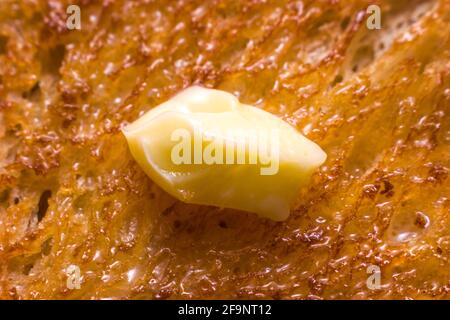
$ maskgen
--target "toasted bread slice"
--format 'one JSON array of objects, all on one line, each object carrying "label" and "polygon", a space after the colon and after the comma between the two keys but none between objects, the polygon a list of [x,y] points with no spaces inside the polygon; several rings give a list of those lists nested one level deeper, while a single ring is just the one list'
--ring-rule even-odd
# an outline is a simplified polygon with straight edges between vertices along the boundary
[{"label": "toasted bread slice", "polygon": [[[68,1],[1,1],[0,6],[0,299],[197,298],[270,298],[379,299],[422,298],[449,299],[450,208],[448,175],[450,168],[450,1],[376,1],[381,10],[381,29],[368,30],[366,9],[373,1],[350,0],[346,1],[125,1],[84,1],[81,8],[81,30],[69,30],[66,25]],[[180,203],[156,186],[133,160],[120,129],[184,88],[196,84],[232,92],[244,103],[255,105],[289,122],[325,150],[329,157],[308,186],[300,191],[296,205],[287,222],[274,222],[249,213]],[[374,266],[381,271],[381,287],[372,288],[366,284]],[[72,270],[80,276],[78,286],[73,286]]]}]

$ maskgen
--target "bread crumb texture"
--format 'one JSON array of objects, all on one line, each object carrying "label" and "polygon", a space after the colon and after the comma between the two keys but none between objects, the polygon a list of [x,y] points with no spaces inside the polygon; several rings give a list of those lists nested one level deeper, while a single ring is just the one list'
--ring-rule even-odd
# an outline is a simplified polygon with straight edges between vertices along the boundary
[{"label": "bread crumb texture", "polygon": [[[81,9],[81,30],[68,30],[66,25],[68,1],[0,1],[0,299],[93,299],[256,298],[283,299],[450,298],[450,182],[450,0],[431,1],[380,0],[381,30],[368,30],[366,9],[372,1],[353,0],[287,1],[182,0],[134,1],[77,1]],[[327,161],[313,177],[310,185],[299,192],[295,207],[287,221],[281,223],[259,218],[254,214],[181,203],[159,189],[132,159],[120,129],[191,84],[229,91],[246,103],[262,108],[289,122],[328,153]],[[374,265],[381,269],[381,287],[369,289],[367,268]],[[68,286],[67,267],[78,266],[81,275],[79,289]]]}]

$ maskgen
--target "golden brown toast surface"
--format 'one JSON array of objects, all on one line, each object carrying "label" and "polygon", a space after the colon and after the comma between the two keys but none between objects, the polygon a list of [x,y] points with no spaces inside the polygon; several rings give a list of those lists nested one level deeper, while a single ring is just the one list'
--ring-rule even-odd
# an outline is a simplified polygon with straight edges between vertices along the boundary
[{"label": "golden brown toast surface", "polygon": [[[211,298],[337,299],[396,298],[450,299],[450,153],[450,1],[376,1],[382,10],[382,30],[369,30],[366,26],[366,9],[373,1],[346,0],[296,1],[185,1],[80,1],[82,30],[66,29],[66,9],[70,1],[7,1],[0,2],[0,299],[57,299],[124,298],[138,299]],[[328,152],[328,159],[314,177],[310,187],[302,191],[288,221],[275,223],[248,213],[184,204],[168,196],[142,172],[130,155],[120,128],[192,83],[229,91],[246,103],[256,105],[286,120]],[[381,269],[381,288],[372,290],[367,287],[367,268],[373,264]],[[66,269],[71,265],[79,266],[81,277],[80,289],[68,289]]]}]

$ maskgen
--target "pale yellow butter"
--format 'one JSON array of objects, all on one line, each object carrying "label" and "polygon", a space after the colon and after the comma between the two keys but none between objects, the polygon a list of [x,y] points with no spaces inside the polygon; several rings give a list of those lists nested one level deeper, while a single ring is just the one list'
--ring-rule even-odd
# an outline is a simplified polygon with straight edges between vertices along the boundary
[{"label": "pale yellow butter", "polygon": [[196,86],[188,88],[164,103],[151,110],[123,130],[128,142],[132,155],[147,174],[151,178],[167,192],[184,202],[244,210],[278,221],[286,219],[289,214],[291,205],[298,193],[300,187],[307,184],[311,175],[326,159],[326,155],[318,145],[303,136],[287,123],[273,115],[258,108],[240,103],[231,93]]}]

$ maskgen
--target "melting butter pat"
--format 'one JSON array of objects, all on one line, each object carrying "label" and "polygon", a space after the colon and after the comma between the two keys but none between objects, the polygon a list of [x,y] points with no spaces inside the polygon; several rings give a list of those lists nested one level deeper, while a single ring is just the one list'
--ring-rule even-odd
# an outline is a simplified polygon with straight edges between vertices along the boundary
[{"label": "melting butter pat", "polygon": [[303,136],[287,123],[273,115],[256,107],[240,103],[236,97],[226,92],[194,86],[183,91],[164,103],[151,110],[123,130],[133,156],[149,177],[167,192],[183,202],[244,210],[278,221],[284,220],[289,216],[290,208],[298,193],[300,187],[307,184],[312,174],[326,159],[326,155],[318,145]]}]

